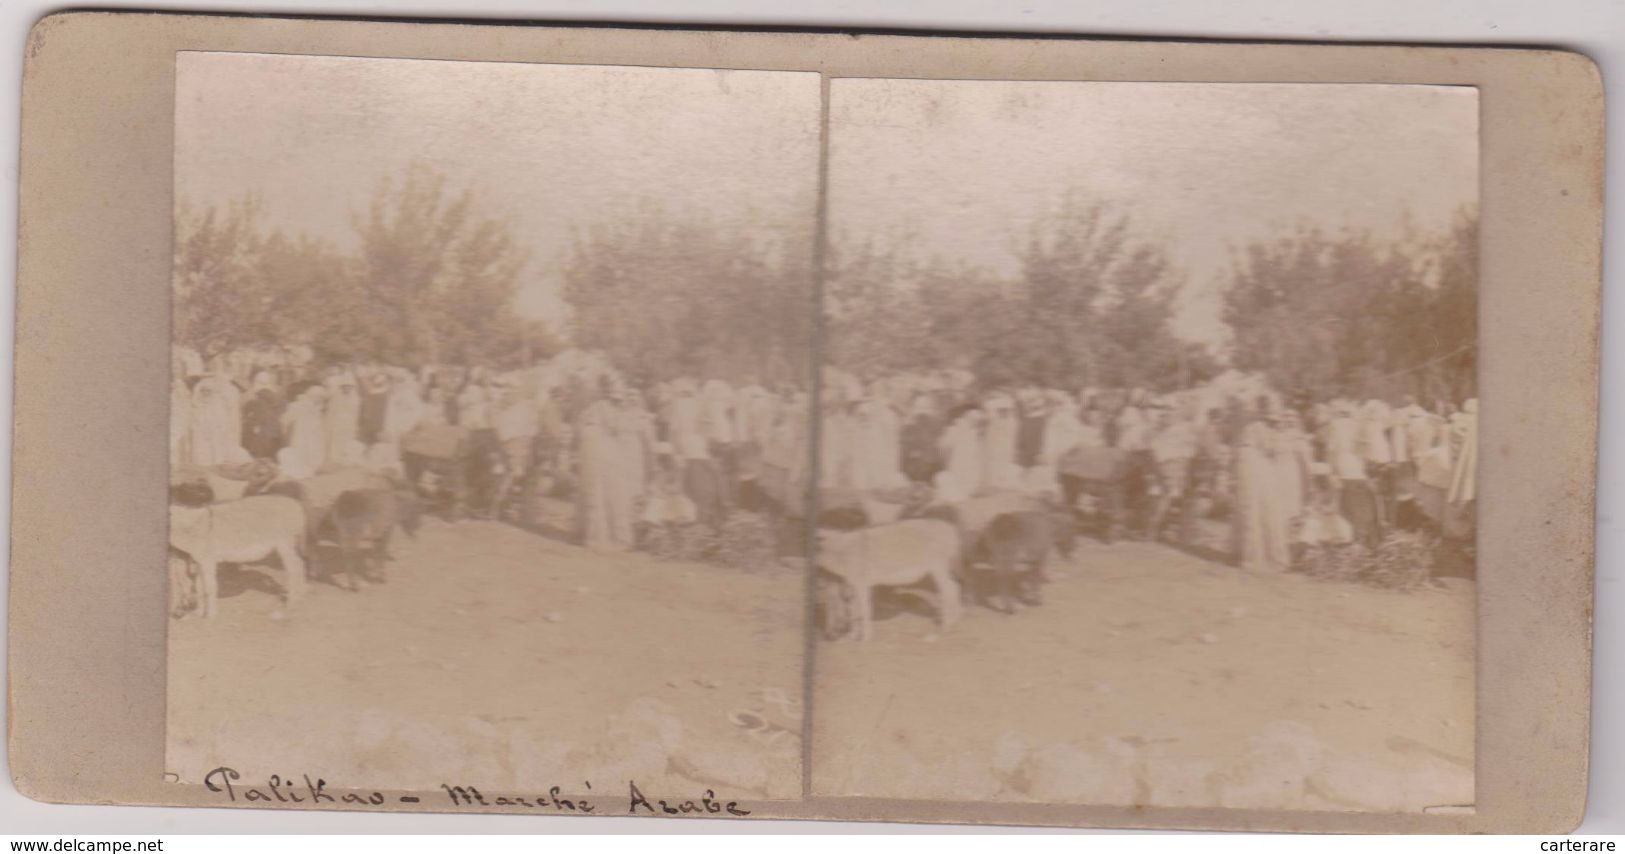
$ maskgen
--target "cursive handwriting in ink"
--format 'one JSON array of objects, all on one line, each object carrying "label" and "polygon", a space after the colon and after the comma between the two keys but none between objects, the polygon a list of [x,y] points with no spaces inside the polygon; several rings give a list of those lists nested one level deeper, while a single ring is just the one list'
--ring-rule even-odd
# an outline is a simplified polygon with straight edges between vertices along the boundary
[{"label": "cursive handwriting in ink", "polygon": [[[443,783],[439,786],[444,790],[453,806],[470,807],[505,807],[520,806],[532,809],[551,809],[556,812],[569,812],[592,813],[597,807],[584,799],[569,799],[561,796],[562,788],[558,786],[551,787],[546,795],[538,795],[533,797],[518,795],[492,795],[489,800],[476,786],[451,785]],[[587,788],[592,788],[588,782]]]},{"label": "cursive handwriting in ink", "polygon": [[643,807],[650,815],[711,814],[725,813],[735,816],[749,816],[751,811],[738,807],[737,801],[728,801],[725,805],[715,799],[715,791],[707,789],[699,804],[692,800],[681,801],[673,805],[664,800],[657,800],[653,805],[639,789],[634,781],[629,781],[629,814],[638,814],[638,807]]},{"label": "cursive handwriting in ink", "polygon": [[[380,791],[329,793],[327,779],[299,774],[302,787],[291,777],[272,774],[260,785],[243,785],[242,774],[232,767],[220,766],[207,773],[202,781],[208,791],[225,795],[229,801],[308,808],[317,805],[382,806],[388,800]],[[497,794],[484,791],[473,785],[441,783],[439,787],[453,808],[471,810],[521,807],[558,813],[594,814],[599,806],[583,796],[565,796],[561,786],[551,786],[545,794]],[[635,781],[628,780],[628,814],[676,816],[687,815],[726,817],[751,815],[751,811],[740,807],[738,801],[719,799],[714,790],[706,789],[702,797],[685,800],[651,800],[639,788]],[[403,804],[418,804],[422,800],[418,796],[400,795],[397,800]],[[594,790],[590,781],[582,781],[588,791]]]},{"label": "cursive handwriting in ink", "polygon": [[[334,797],[324,792],[326,781],[319,779],[313,785],[307,775],[303,775],[310,798],[301,797],[290,783],[278,775],[270,775],[265,787],[244,787],[233,785],[241,779],[240,772],[221,765],[204,776],[204,785],[210,792],[225,793],[230,801],[236,802],[240,791],[243,801],[294,804],[334,802]],[[368,794],[346,793],[335,802],[362,806],[378,806],[384,804],[385,799],[381,792],[374,791]]]}]

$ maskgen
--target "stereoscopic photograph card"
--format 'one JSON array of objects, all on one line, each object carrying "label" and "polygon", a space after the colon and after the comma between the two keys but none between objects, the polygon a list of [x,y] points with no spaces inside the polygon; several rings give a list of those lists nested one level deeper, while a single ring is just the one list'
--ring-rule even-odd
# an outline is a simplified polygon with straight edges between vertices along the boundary
[{"label": "stereoscopic photograph card", "polygon": [[854,820],[1340,832],[1543,832],[1576,826],[1586,795],[1601,202],[1602,91],[1589,61],[1561,51],[619,29],[74,13],[46,17],[32,32],[24,93],[10,641],[11,764],[20,790],[44,801],[283,809]]}]

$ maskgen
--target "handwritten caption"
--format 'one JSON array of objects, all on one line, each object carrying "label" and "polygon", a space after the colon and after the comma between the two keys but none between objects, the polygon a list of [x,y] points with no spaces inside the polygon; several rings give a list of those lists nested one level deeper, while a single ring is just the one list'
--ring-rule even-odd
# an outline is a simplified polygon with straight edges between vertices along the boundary
[{"label": "handwritten caption", "polygon": [[[671,801],[647,798],[634,781],[628,780],[626,798],[609,795],[563,797],[561,786],[552,786],[545,795],[486,794],[475,786],[440,784],[444,801],[437,796],[430,802],[463,810],[477,810],[481,808],[520,807],[557,813],[606,814],[624,802],[627,815],[674,815],[748,816],[752,812],[739,806],[737,801],[720,799],[709,788],[697,799]],[[390,798],[378,791],[329,793],[327,780],[302,774],[299,781],[273,774],[261,785],[243,785],[238,770],[221,766],[204,775],[204,785],[208,791],[221,794],[230,802],[244,801],[271,804],[310,805],[339,804],[362,808],[381,807],[393,803],[413,805],[425,802],[421,796],[403,795]],[[591,782],[584,781],[585,788],[592,790]]]}]

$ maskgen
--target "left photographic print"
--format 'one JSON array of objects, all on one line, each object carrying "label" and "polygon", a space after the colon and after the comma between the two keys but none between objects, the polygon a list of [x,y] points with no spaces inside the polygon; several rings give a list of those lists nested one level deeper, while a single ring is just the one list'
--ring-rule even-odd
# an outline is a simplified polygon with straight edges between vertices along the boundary
[{"label": "left photographic print", "polygon": [[176,82],[166,779],[183,784],[287,785],[447,793],[465,785],[550,810],[592,793],[625,797],[629,781],[651,797],[799,798],[802,790],[804,557],[821,106],[817,74],[181,52]]}]

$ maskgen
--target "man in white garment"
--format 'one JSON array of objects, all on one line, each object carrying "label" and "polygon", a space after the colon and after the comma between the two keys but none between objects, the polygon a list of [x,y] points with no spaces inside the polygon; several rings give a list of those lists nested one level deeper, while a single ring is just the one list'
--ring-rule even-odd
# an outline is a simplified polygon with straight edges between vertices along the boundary
[{"label": "man in white garment", "polygon": [[241,445],[240,420],[235,411],[235,388],[229,379],[222,375],[211,374],[199,379],[192,389],[190,403],[190,447],[193,464],[202,467],[247,463],[251,458]]},{"label": "man in white garment", "polygon": [[674,382],[674,396],[670,403],[668,428],[672,445],[675,451],[684,493],[694,505],[700,518],[709,524],[719,524],[726,513],[724,501],[722,475],[711,453],[712,447],[706,422],[705,402],[699,396],[697,383],[689,378]]},{"label": "man in white garment", "polygon": [[882,490],[899,489],[908,484],[901,470],[901,424],[887,397],[874,393],[881,390],[871,386],[871,394],[857,406],[856,428],[859,466],[867,488]]},{"label": "man in white garment", "polygon": [[701,390],[702,416],[702,429],[709,444],[710,457],[717,467],[722,479],[724,504],[728,507],[735,505],[738,469],[736,455],[737,436],[735,430],[735,394],[733,388],[724,380],[713,378],[705,383]]},{"label": "man in white garment", "polygon": [[986,467],[983,459],[985,445],[982,433],[985,425],[985,415],[979,407],[966,407],[944,432],[939,446],[946,463],[934,478],[935,503],[949,505],[958,503],[974,496],[981,490]]},{"label": "man in white garment", "polygon": [[359,466],[364,463],[364,447],[358,440],[361,403],[358,381],[352,372],[346,369],[334,372],[327,380],[328,396],[325,413],[326,441],[325,455],[327,464],[335,468]]},{"label": "man in white garment", "polygon": [[751,507],[762,501],[761,476],[764,448],[770,439],[776,413],[776,401],[766,389],[754,381],[737,390],[733,414],[734,424],[736,476],[741,502]]},{"label": "man in white garment", "polygon": [[1332,475],[1340,483],[1340,507],[1342,514],[1354,526],[1357,539],[1368,546],[1374,546],[1381,538],[1382,523],[1376,495],[1369,481],[1366,455],[1356,403],[1341,400],[1333,402],[1331,419],[1323,429],[1323,441]]},{"label": "man in white garment", "polygon": [[1394,470],[1395,454],[1389,432],[1393,421],[1392,414],[1387,404],[1380,400],[1370,399],[1362,407],[1359,414],[1361,451],[1365,458],[1368,478],[1376,492],[1380,521],[1385,528],[1392,525],[1394,514]]},{"label": "man in white garment", "polygon": [[1172,407],[1166,407],[1157,411],[1157,426],[1148,446],[1156,466],[1159,491],[1148,524],[1148,533],[1151,539],[1159,539],[1168,511],[1186,493],[1190,475],[1190,466],[1197,452],[1198,432],[1194,422]]},{"label": "man in white garment", "polygon": [[504,471],[493,493],[494,498],[493,517],[501,518],[514,484],[524,482],[533,465],[533,455],[539,424],[539,412],[535,403],[513,379],[502,377],[493,382],[493,427],[503,451]]},{"label": "man in white garment", "polygon": [[1079,417],[1077,405],[1065,391],[1053,390],[1047,393],[1050,411],[1044,422],[1037,465],[1028,477],[1030,492],[1045,492],[1059,496],[1063,492],[1059,478],[1061,461],[1085,439],[1085,427]]},{"label": "man in white garment", "polygon": [[1021,488],[1021,471],[1016,462],[1016,455],[1019,424],[1012,398],[1003,392],[996,392],[988,397],[984,405],[987,415],[984,437],[985,442],[983,488],[996,491],[1017,490]]},{"label": "man in white garment", "polygon": [[1394,495],[1396,519],[1401,513],[1399,506],[1406,502],[1414,502],[1418,458],[1426,449],[1415,444],[1419,434],[1411,429],[1415,420],[1426,416],[1427,412],[1417,405],[1414,397],[1406,394],[1401,405],[1394,410],[1390,421],[1389,434],[1394,452]]}]

